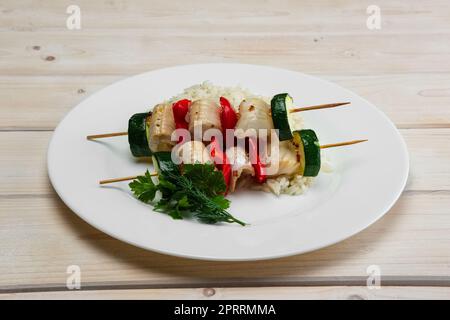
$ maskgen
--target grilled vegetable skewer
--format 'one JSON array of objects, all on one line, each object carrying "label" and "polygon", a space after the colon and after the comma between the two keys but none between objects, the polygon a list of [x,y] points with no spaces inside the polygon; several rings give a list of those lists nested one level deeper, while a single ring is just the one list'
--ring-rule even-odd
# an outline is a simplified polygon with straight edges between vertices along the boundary
[{"label": "grilled vegetable skewer", "polygon": [[[350,145],[368,141],[367,139],[363,140],[356,140],[324,145],[320,146],[316,135],[314,131],[309,129],[298,130],[293,132],[292,144],[296,153],[296,157],[298,165],[288,162],[291,169],[289,172],[301,175],[307,177],[314,177],[319,173],[321,165],[321,160],[320,149]],[[199,149],[201,145],[206,149],[201,141],[192,141],[184,144],[181,148],[185,148],[180,153],[182,158],[190,161],[184,163],[211,163],[212,161],[207,152]],[[170,152],[159,152],[154,155],[154,164],[156,164],[157,172],[150,174],[155,177],[162,170],[168,170],[169,167],[172,172],[178,168],[172,161]],[[104,180],[100,181],[100,184],[104,184],[130,180],[134,180],[138,176],[127,177]],[[281,158],[287,157],[292,158],[288,148],[284,144],[281,148]],[[240,158],[246,159],[245,162],[248,163],[248,157],[238,155],[235,162],[240,162]],[[254,172],[249,164],[247,173]],[[283,174],[287,174],[287,171],[279,171]],[[234,180],[232,190],[234,190],[235,181]],[[240,152],[238,149],[231,152]],[[237,180],[236,176],[234,179]]]},{"label": "grilled vegetable skewer", "polygon": [[[220,109],[214,101],[202,99],[192,103],[186,99],[178,101],[172,106],[168,104],[160,104],[154,107],[153,112],[135,114],[129,119],[128,132],[119,132],[91,135],[86,136],[88,140],[94,140],[104,138],[128,135],[132,154],[137,157],[148,157],[154,152],[170,149],[173,144],[170,138],[172,127],[179,128],[179,106],[187,107],[188,111],[186,128],[192,132],[196,122],[201,124],[203,129],[215,128],[220,129],[231,129],[229,124],[224,119],[229,118],[230,111],[235,111],[230,107],[225,107],[230,103],[222,96]],[[240,115],[238,120],[234,119],[231,123],[237,123],[235,129],[268,129],[275,128],[280,130],[280,140],[288,140],[292,138],[290,131],[289,118],[290,113],[336,107],[349,104],[349,102],[327,104],[291,109],[293,99],[287,94],[278,94],[272,98],[271,109],[262,99],[254,98],[242,101],[239,107]]]}]

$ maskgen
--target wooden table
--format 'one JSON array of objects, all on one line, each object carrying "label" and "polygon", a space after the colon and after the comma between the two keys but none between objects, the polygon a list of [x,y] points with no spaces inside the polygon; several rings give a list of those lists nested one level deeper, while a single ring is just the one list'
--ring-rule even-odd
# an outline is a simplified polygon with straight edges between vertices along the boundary
[{"label": "wooden table", "polygon": [[[330,0],[318,1],[190,1],[145,0],[137,1],[31,1],[1,0],[0,8],[0,298],[362,298],[450,298],[450,7],[447,0],[419,1],[375,1],[381,10],[381,30],[368,30],[366,9],[373,1]],[[387,215],[368,229],[339,244],[308,254],[261,262],[207,262],[176,258],[142,250],[114,239],[88,225],[69,210],[56,195],[49,182],[46,169],[46,151],[53,129],[68,111],[95,91],[113,82],[135,74],[167,66],[201,62],[236,62],[271,65],[312,74],[335,82],[356,92],[374,103],[394,121],[407,143],[411,159],[411,172],[406,189],[399,201]],[[81,7],[82,30],[68,30],[66,7],[74,2]],[[80,266],[82,274],[82,290],[66,290],[67,269],[71,264]],[[366,289],[367,267],[376,264],[381,268],[381,290]]]}]

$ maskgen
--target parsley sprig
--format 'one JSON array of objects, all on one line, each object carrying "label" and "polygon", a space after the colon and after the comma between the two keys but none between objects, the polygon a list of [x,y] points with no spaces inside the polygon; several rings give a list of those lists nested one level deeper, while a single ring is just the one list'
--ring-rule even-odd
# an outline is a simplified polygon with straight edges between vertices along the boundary
[{"label": "parsley sprig", "polygon": [[[159,173],[159,183],[155,185],[149,172],[147,171],[144,176],[140,176],[129,184],[132,191],[139,200],[145,203],[153,204],[155,211],[165,213],[176,219],[193,216],[202,222],[211,224],[220,222],[237,223],[244,227],[245,223],[237,219],[225,210],[229,208],[230,201],[223,196],[226,188],[222,173],[214,170],[214,164],[203,164],[197,163],[183,165],[183,174],[168,171]],[[161,194],[161,198],[155,201],[158,190]]]}]

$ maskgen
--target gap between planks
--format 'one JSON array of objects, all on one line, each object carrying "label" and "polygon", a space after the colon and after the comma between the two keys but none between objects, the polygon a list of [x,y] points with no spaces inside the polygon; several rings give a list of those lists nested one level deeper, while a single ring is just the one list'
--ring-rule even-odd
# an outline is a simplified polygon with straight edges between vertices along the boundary
[{"label": "gap between planks", "polygon": [[[122,282],[108,282],[102,283],[90,282],[81,284],[81,291],[104,290],[156,289],[167,289],[222,288],[242,288],[277,287],[281,286],[286,287],[321,287],[325,286],[329,287],[348,286],[366,286],[367,282],[367,277],[310,277],[303,279],[286,279],[274,282],[268,281],[261,281],[261,279],[255,279],[247,282],[240,279],[227,279],[223,281],[208,281],[196,284],[188,283],[169,284],[161,283],[143,283],[142,281]],[[381,287],[450,287],[450,277],[434,276],[383,276],[381,279]],[[43,292],[66,291],[67,287],[62,284],[42,284],[38,285],[13,285],[0,287],[0,294],[13,293],[38,292]]]},{"label": "gap between planks", "polygon": [[[200,29],[204,29],[204,25],[199,24],[193,25],[191,24],[183,26],[190,31],[166,30],[158,30],[158,35],[152,35],[156,38],[177,37],[204,38],[210,38],[211,36],[222,37],[260,37],[264,36],[269,37],[305,37],[309,36],[313,38],[331,36],[375,36],[380,37],[391,36],[432,35],[444,35],[449,33],[449,30],[443,27],[435,30],[419,30],[415,29],[414,31],[402,30],[395,31],[383,30],[383,34],[374,34],[372,30],[354,31],[345,30],[341,31],[325,31],[320,33],[317,31],[288,31],[284,32],[268,31],[264,30],[260,31],[239,31],[235,30],[223,31],[207,31],[209,32],[197,31]],[[131,34],[141,36],[147,35],[149,27],[128,27],[124,28],[116,27],[90,27],[90,31],[100,34],[108,35],[112,33],[121,36],[125,36]],[[51,33],[63,33],[67,32],[67,27],[37,27],[26,30],[18,30],[8,27],[0,27],[0,32],[17,34],[21,34],[34,32]],[[283,27],[283,25],[278,23],[273,26],[274,28],[279,27]],[[227,28],[231,25],[223,24],[222,28]],[[255,25],[255,29],[261,26]]]},{"label": "gap between planks", "polygon": [[288,287],[278,286],[276,287],[261,287],[256,289],[247,287],[237,288],[214,288],[160,289],[102,290],[83,291],[75,290],[54,292],[22,293],[0,294],[0,300],[44,299],[42,300],[79,299],[95,300],[100,299],[151,299],[161,300],[170,299],[183,300],[200,299],[214,300],[218,299],[223,300],[232,299],[236,300],[261,299],[270,299],[274,300],[285,299],[307,300],[312,299],[372,300],[383,299],[381,300],[392,299],[396,300],[413,299],[440,299],[445,300],[450,298],[450,287],[416,287],[412,286],[406,287],[382,287],[377,290],[372,290],[364,286],[341,286],[331,287],[327,286],[317,287]]}]

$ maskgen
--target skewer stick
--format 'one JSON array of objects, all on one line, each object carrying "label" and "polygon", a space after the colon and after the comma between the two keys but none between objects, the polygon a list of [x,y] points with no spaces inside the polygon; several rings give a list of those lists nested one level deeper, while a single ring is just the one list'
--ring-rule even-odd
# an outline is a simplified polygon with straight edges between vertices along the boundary
[{"label": "skewer stick", "polygon": [[[99,181],[99,183],[100,185],[112,183],[124,181],[134,180],[138,178],[138,176],[127,176],[129,177],[116,178],[112,179],[108,179]],[[156,176],[159,174],[155,172],[150,174],[152,176]]]},{"label": "skewer stick", "polygon": [[321,145],[320,148],[322,149],[336,147],[342,146],[355,144],[368,141],[368,139],[363,139],[365,140],[356,140],[344,142],[337,143],[331,144]]},{"label": "skewer stick", "polygon": [[[289,110],[289,113],[301,112],[303,111],[316,110],[321,109],[332,108],[345,105],[350,104],[350,102],[343,102],[339,103],[336,103],[326,104],[311,106],[306,107],[296,108]],[[92,140],[104,138],[105,138],[128,135],[128,132],[113,132],[115,133],[110,133],[93,135],[89,135],[87,136],[87,140]]]},{"label": "skewer stick", "polygon": [[87,138],[89,140],[93,140],[103,138],[128,135],[128,132],[117,132],[113,133],[110,133],[94,135],[88,135]]},{"label": "skewer stick", "polygon": [[[322,149],[336,147],[350,145],[368,141],[368,139],[363,139],[365,140],[355,140],[344,142],[336,143],[332,144],[322,145],[319,147]],[[138,178],[138,176],[130,176],[128,177],[117,178],[111,179],[101,180],[99,183],[100,185],[118,182],[125,181],[134,180]],[[152,176],[156,176],[159,174],[156,172],[149,174]]]},{"label": "skewer stick", "polygon": [[350,104],[350,102],[340,102],[342,103],[338,103],[324,104],[319,105],[304,107],[291,109],[290,108],[289,113],[301,112],[304,111],[321,109],[332,108],[336,107]]}]

